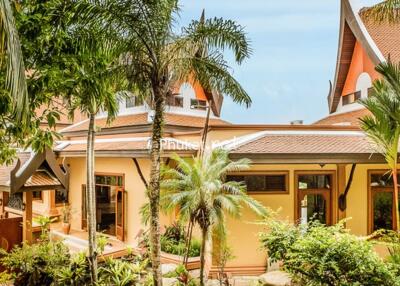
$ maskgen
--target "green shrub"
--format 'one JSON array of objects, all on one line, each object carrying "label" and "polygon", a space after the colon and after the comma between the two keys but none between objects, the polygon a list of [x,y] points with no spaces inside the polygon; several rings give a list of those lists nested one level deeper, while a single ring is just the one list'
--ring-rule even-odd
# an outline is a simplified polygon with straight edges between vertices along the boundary
[{"label": "green shrub", "polygon": [[42,286],[51,285],[54,283],[57,274],[63,266],[69,263],[70,256],[67,248],[61,241],[49,241],[45,240],[38,243],[30,245],[24,243],[21,247],[16,247],[9,253],[1,250],[1,256],[0,263],[5,267],[7,272],[10,274],[15,286],[28,286],[40,285]]},{"label": "green shrub", "polygon": [[[186,243],[184,240],[176,241],[170,238],[163,235],[161,235],[161,241],[160,239],[161,246],[161,250],[167,253],[183,256],[185,255],[186,251]],[[196,239],[192,239],[189,251],[189,257],[195,257],[200,255],[201,243],[200,241]]]},{"label": "green shrub", "polygon": [[285,270],[291,274],[296,281],[303,285],[388,285],[386,286],[400,285],[395,272],[390,264],[383,261],[372,248],[372,243],[350,234],[343,228],[343,224],[339,224],[335,226],[327,227],[318,223],[312,223],[306,226],[296,227],[291,227],[284,223],[279,227],[279,222],[267,223],[272,226],[269,233],[261,235],[261,242],[268,252],[269,257],[276,260],[282,259]]}]

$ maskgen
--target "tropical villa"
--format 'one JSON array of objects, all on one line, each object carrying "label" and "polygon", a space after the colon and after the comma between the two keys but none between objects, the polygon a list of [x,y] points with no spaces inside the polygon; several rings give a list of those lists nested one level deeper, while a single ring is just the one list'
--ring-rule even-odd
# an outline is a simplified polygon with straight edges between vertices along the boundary
[{"label": "tropical villa", "polygon": [[[248,194],[273,210],[279,210],[279,217],[295,222],[306,222],[313,217],[325,224],[332,225],[344,218],[351,218],[345,224],[355,235],[366,236],[378,229],[398,229],[393,218],[393,186],[388,178],[386,165],[383,157],[377,154],[358,125],[358,119],[368,113],[356,100],[368,97],[373,81],[380,77],[373,67],[389,58],[400,62],[400,27],[367,21],[363,16],[363,10],[356,10],[350,0],[342,0],[336,70],[329,88],[328,101],[329,115],[308,126],[296,121],[286,125],[232,124],[220,118],[224,97],[203,89],[199,84],[186,82],[177,86],[167,104],[165,119],[162,157],[165,164],[170,164],[170,156],[175,153],[190,158],[198,153],[208,115],[206,145],[208,149],[219,147],[228,149],[232,159],[248,158],[252,161],[251,168],[244,172],[230,174],[228,179],[246,182]],[[96,122],[98,128],[95,145],[96,199],[97,230],[104,233],[125,244],[138,247],[138,236],[145,228],[141,220],[140,209],[147,199],[143,179],[147,180],[150,172],[149,143],[153,112],[146,102],[134,96],[120,101],[120,111],[116,119],[108,126],[105,114],[98,115]],[[85,187],[86,181],[85,157],[88,120],[83,118],[74,122],[63,122],[60,131],[63,137],[53,148],[41,154],[21,153],[13,165],[0,167],[0,214],[5,220],[20,216],[24,224],[21,234],[24,240],[32,240],[35,232],[32,217],[43,215],[58,218],[60,214],[60,208],[66,203],[74,209],[71,234],[65,240],[86,229]],[[262,227],[253,223],[258,219],[246,209],[242,220],[228,220],[229,242],[235,256],[228,264],[226,271],[235,274],[255,274],[264,273],[267,267],[266,253],[261,251],[257,234]],[[174,222],[174,217],[163,215],[162,226]]]}]

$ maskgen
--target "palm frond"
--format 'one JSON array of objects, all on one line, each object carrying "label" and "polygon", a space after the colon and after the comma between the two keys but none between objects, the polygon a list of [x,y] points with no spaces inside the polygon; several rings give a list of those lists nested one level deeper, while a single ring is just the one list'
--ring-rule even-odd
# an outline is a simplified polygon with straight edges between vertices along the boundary
[{"label": "palm frond", "polygon": [[12,9],[9,0],[0,0],[0,58],[6,58],[6,66],[7,70],[6,79],[6,86],[10,91],[14,104],[14,109],[16,116],[16,120],[20,122],[25,120],[28,113],[28,95],[25,74],[25,66],[17,29],[15,23]]},{"label": "palm frond", "polygon": [[399,23],[400,19],[400,1],[398,0],[385,0],[369,8],[363,9],[362,12],[363,16],[366,18],[379,23],[383,22],[394,23]]}]

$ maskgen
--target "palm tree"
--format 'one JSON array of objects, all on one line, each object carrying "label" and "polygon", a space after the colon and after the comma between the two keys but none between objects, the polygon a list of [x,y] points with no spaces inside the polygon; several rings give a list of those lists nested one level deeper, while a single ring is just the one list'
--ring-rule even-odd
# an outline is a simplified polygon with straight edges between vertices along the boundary
[{"label": "palm tree", "polygon": [[247,158],[236,161],[230,161],[228,151],[221,149],[215,149],[209,154],[207,154],[203,157],[198,157],[189,162],[184,158],[177,156],[172,157],[176,162],[176,168],[167,168],[163,173],[164,178],[161,185],[163,190],[163,197],[168,203],[165,204],[166,209],[172,210],[178,207],[181,213],[189,213],[195,222],[200,226],[202,235],[201,262],[200,284],[204,285],[204,274],[206,244],[211,230],[220,237],[224,237],[226,232],[226,214],[236,218],[240,218],[243,205],[247,206],[257,214],[261,216],[266,216],[267,212],[265,208],[257,201],[246,194],[246,186],[243,182],[229,181],[225,181],[227,173],[241,171],[249,168],[250,161]]},{"label": "palm tree", "polygon": [[70,115],[73,116],[75,110],[79,109],[81,113],[87,115],[89,121],[87,138],[86,161],[86,174],[87,178],[86,187],[86,197],[89,253],[89,259],[91,272],[92,282],[96,282],[97,278],[96,227],[96,203],[95,180],[95,135],[96,131],[95,124],[95,117],[100,112],[107,112],[107,122],[110,123],[114,119],[118,112],[118,107],[117,92],[122,87],[124,78],[122,69],[119,62],[119,52],[114,41],[110,40],[109,36],[106,38],[95,32],[92,31],[76,40],[77,45],[74,55],[68,59],[69,63],[66,69],[66,73],[65,77],[70,80],[70,88],[67,96]]},{"label": "palm tree", "polygon": [[376,22],[378,22],[399,23],[400,19],[400,0],[385,0],[369,8],[363,10],[362,12],[366,17],[375,21]]},{"label": "palm tree", "polygon": [[150,155],[151,162],[149,186],[147,192],[150,204],[150,233],[151,257],[155,286],[162,285],[162,280],[160,264],[160,224],[159,220],[160,200],[160,165],[161,139],[163,135],[164,107],[166,98],[172,95],[173,86],[177,83],[193,80],[199,82],[206,90],[219,92],[228,95],[236,102],[249,106],[251,102],[250,97],[231,74],[231,70],[224,57],[224,51],[229,50],[233,51],[235,61],[239,64],[250,55],[251,51],[245,34],[242,27],[233,21],[216,18],[203,21],[193,21],[179,33],[174,33],[174,25],[179,14],[178,0],[162,0],[154,1],[136,0],[132,1],[122,0],[108,0],[106,1],[88,1],[81,3],[78,10],[86,14],[87,23],[104,27],[105,33],[110,29],[119,33],[124,40],[126,48],[126,61],[129,66],[128,74],[130,82],[141,95],[146,96],[151,107],[154,111],[151,140]]},{"label": "palm tree", "polygon": [[381,153],[384,157],[391,171],[394,187],[393,198],[395,213],[393,220],[395,224],[395,229],[399,230],[400,225],[398,185],[397,174],[398,154],[400,134],[400,64],[394,64],[390,62],[379,64],[375,69],[382,75],[382,79],[375,81],[373,85],[374,91],[371,97],[360,101],[372,114],[361,118],[361,127],[372,142],[377,152]]},{"label": "palm tree", "polygon": [[0,66],[2,65],[4,60],[6,60],[6,66],[7,70],[6,75],[6,88],[10,91],[11,97],[15,103],[14,104],[14,110],[16,117],[15,119],[19,122],[23,121],[28,113],[28,95],[25,74],[25,68],[18,32],[16,28],[13,12],[9,0],[0,0]]}]

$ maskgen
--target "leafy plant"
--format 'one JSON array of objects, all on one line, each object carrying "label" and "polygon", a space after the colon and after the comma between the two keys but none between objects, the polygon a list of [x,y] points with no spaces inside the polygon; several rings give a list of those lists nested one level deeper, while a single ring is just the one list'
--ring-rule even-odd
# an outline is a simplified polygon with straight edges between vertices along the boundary
[{"label": "leafy plant", "polygon": [[78,253],[71,258],[70,263],[66,266],[62,267],[57,273],[56,278],[56,284],[58,285],[73,286],[90,285],[90,278],[89,273],[88,262],[85,253]]},{"label": "leafy plant", "polygon": [[216,244],[213,253],[218,270],[218,278],[220,286],[229,286],[229,281],[227,276],[225,272],[225,268],[228,261],[233,259],[236,257],[233,255],[233,251],[232,249],[227,243],[226,239],[221,240],[213,239]]},{"label": "leafy plant", "polygon": [[15,247],[10,253],[0,250],[1,257],[0,262],[6,269],[6,271],[12,275],[13,285],[18,286],[40,286],[52,285],[55,281],[57,274],[62,267],[69,264],[69,260],[70,258],[68,248],[60,241],[52,241],[44,240],[32,245],[29,245],[25,243],[20,247]]},{"label": "leafy plant", "polygon": [[[273,222],[268,233],[261,234],[261,241],[263,245],[268,251],[268,255],[274,259],[282,259],[285,270],[289,272],[296,281],[303,285],[392,285],[400,285],[400,282],[396,273],[393,268],[389,263],[385,263],[372,248],[372,243],[350,234],[343,228],[343,223],[333,226],[327,227],[317,222],[313,222],[307,225],[289,227],[285,222],[282,226],[278,226],[280,222]],[[271,222],[267,222],[267,226],[271,226]]]},{"label": "leafy plant", "polygon": [[134,266],[136,265],[121,260],[111,259],[107,259],[104,265],[99,268],[99,285],[108,285],[123,286],[136,285],[140,278],[140,271]]},{"label": "leafy plant", "polygon": [[63,223],[70,223],[72,214],[72,209],[69,205],[64,203],[64,204],[61,210],[61,215]]},{"label": "leafy plant", "polygon": [[44,216],[38,216],[40,217],[35,217],[33,220],[40,226],[41,230],[41,239],[48,239],[48,233],[50,228],[50,224],[54,222],[57,219]]},{"label": "leafy plant", "polygon": [[174,285],[177,286],[195,286],[199,284],[198,280],[194,278],[190,275],[190,272],[186,269],[184,265],[180,264],[181,265],[178,265],[176,269],[173,271],[164,275],[164,277],[171,278],[177,278],[178,282]]}]

